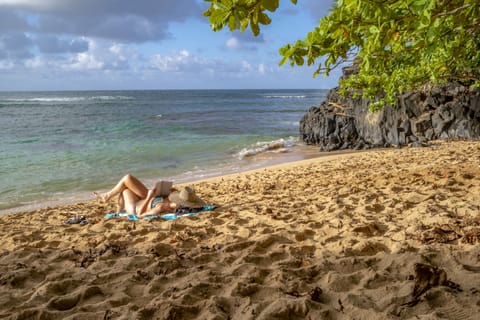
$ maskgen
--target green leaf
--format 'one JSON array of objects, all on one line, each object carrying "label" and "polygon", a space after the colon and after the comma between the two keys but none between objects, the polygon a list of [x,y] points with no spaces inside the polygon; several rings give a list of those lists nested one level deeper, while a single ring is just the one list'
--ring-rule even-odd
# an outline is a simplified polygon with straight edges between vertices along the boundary
[{"label": "green leaf", "polygon": [[298,66],[302,66],[304,64],[304,60],[302,56],[300,55],[295,55],[295,62]]},{"label": "green leaf", "polygon": [[425,12],[423,16],[422,14],[421,21],[424,26],[426,26],[430,25],[431,20],[431,16],[429,12]]},{"label": "green leaf", "polygon": [[258,22],[264,25],[267,25],[271,23],[271,20],[268,15],[267,15],[263,13],[261,13],[258,18]]},{"label": "green leaf", "polygon": [[252,31],[255,36],[256,36],[260,33],[260,29],[257,23],[253,22],[253,20],[250,21],[250,26]]},{"label": "green leaf", "polygon": [[279,0],[263,0],[262,3],[263,6],[269,11],[273,12],[278,8],[279,4]]},{"label": "green leaf", "polygon": [[236,20],[234,16],[232,14],[229,18],[229,27],[230,31],[231,31],[235,30],[236,26]]},{"label": "green leaf", "polygon": [[369,32],[373,34],[378,34],[379,32],[379,30],[377,26],[372,26],[369,28]]},{"label": "green leaf", "polygon": [[240,29],[242,32],[245,31],[248,26],[248,20],[240,20],[241,25],[241,29]]}]

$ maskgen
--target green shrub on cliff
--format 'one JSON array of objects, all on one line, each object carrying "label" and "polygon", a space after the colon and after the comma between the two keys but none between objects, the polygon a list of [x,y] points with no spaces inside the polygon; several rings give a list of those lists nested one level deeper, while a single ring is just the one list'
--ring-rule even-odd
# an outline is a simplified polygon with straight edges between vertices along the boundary
[{"label": "green shrub on cliff", "polygon": [[[340,81],[340,87],[343,93],[349,91],[378,102],[372,105],[373,109],[381,108],[385,103],[395,105],[397,94],[428,84],[435,84],[450,81],[459,81],[467,85],[480,86],[480,0],[337,0],[328,15],[320,20],[319,25],[303,39],[280,48],[280,53],[283,57],[280,63],[301,66],[305,64],[318,66],[314,75],[327,74],[336,67],[352,61],[356,57],[359,64],[359,74]],[[273,12],[278,8],[280,0],[204,0],[210,3],[210,8],[203,14],[209,17],[212,29],[216,31],[228,25],[230,30],[239,29],[243,31],[249,27],[256,36],[260,33],[260,25],[266,25],[272,22],[267,12]],[[298,0],[289,0],[295,4]]]}]

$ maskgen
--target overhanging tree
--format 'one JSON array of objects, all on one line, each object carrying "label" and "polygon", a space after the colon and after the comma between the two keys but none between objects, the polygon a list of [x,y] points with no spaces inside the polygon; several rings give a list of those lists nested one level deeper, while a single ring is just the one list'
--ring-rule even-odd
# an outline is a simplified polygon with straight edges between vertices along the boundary
[{"label": "overhanging tree", "polygon": [[[319,25],[302,40],[286,45],[279,50],[282,57],[280,65],[288,62],[292,65],[317,65],[314,75],[328,74],[335,68],[356,59],[359,65],[359,73],[340,81],[341,93],[352,92],[372,101],[372,109],[379,109],[387,103],[395,106],[397,94],[429,84],[436,84],[454,81],[476,87],[480,87],[480,0],[337,0],[328,15],[320,20]],[[212,30],[217,31],[227,26],[232,31],[238,29],[243,32],[249,27],[255,36],[260,33],[260,25],[270,24],[269,12],[275,12],[279,6],[279,0],[204,0],[211,5],[204,15],[209,17]],[[289,0],[295,5],[297,0]]]}]

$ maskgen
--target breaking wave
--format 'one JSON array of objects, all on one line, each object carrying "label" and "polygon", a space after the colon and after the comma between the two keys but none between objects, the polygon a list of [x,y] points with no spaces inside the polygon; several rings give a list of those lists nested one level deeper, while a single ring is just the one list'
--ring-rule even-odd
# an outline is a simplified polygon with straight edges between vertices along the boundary
[{"label": "breaking wave", "polygon": [[269,99],[301,99],[306,98],[306,95],[267,95],[263,97]]},{"label": "breaking wave", "polygon": [[43,97],[23,98],[19,98],[1,99],[5,102],[17,103],[40,102],[40,103],[45,102],[72,102],[95,101],[99,101],[122,100],[133,100],[133,97],[123,96],[93,96],[89,97]]},{"label": "breaking wave", "polygon": [[267,142],[258,142],[251,147],[242,149],[238,154],[239,158],[243,159],[254,156],[259,154],[271,152],[274,153],[282,153],[289,152],[289,148],[294,147],[292,146],[298,145],[299,140],[295,137],[290,137],[285,139],[280,139]]}]

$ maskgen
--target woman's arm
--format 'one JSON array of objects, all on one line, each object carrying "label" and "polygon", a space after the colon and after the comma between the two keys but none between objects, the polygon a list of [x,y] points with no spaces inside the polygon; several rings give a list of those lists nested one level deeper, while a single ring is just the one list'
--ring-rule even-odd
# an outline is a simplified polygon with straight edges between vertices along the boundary
[{"label": "woman's arm", "polygon": [[139,216],[143,216],[141,215],[146,212],[149,204],[152,199],[153,199],[156,192],[156,189],[154,188],[150,190],[148,190],[147,196],[145,200],[142,204],[140,208],[139,209],[139,213],[138,211]]},{"label": "woman's arm", "polygon": [[162,202],[162,205],[158,205],[151,209],[147,211],[140,214],[139,213],[139,217],[143,217],[151,215],[157,215],[161,213],[175,212],[176,204],[171,202],[167,199]]},{"label": "woman's arm", "polygon": [[145,212],[141,213],[137,216],[142,217],[143,217],[151,215],[157,215],[162,212],[162,206],[157,206]]}]

